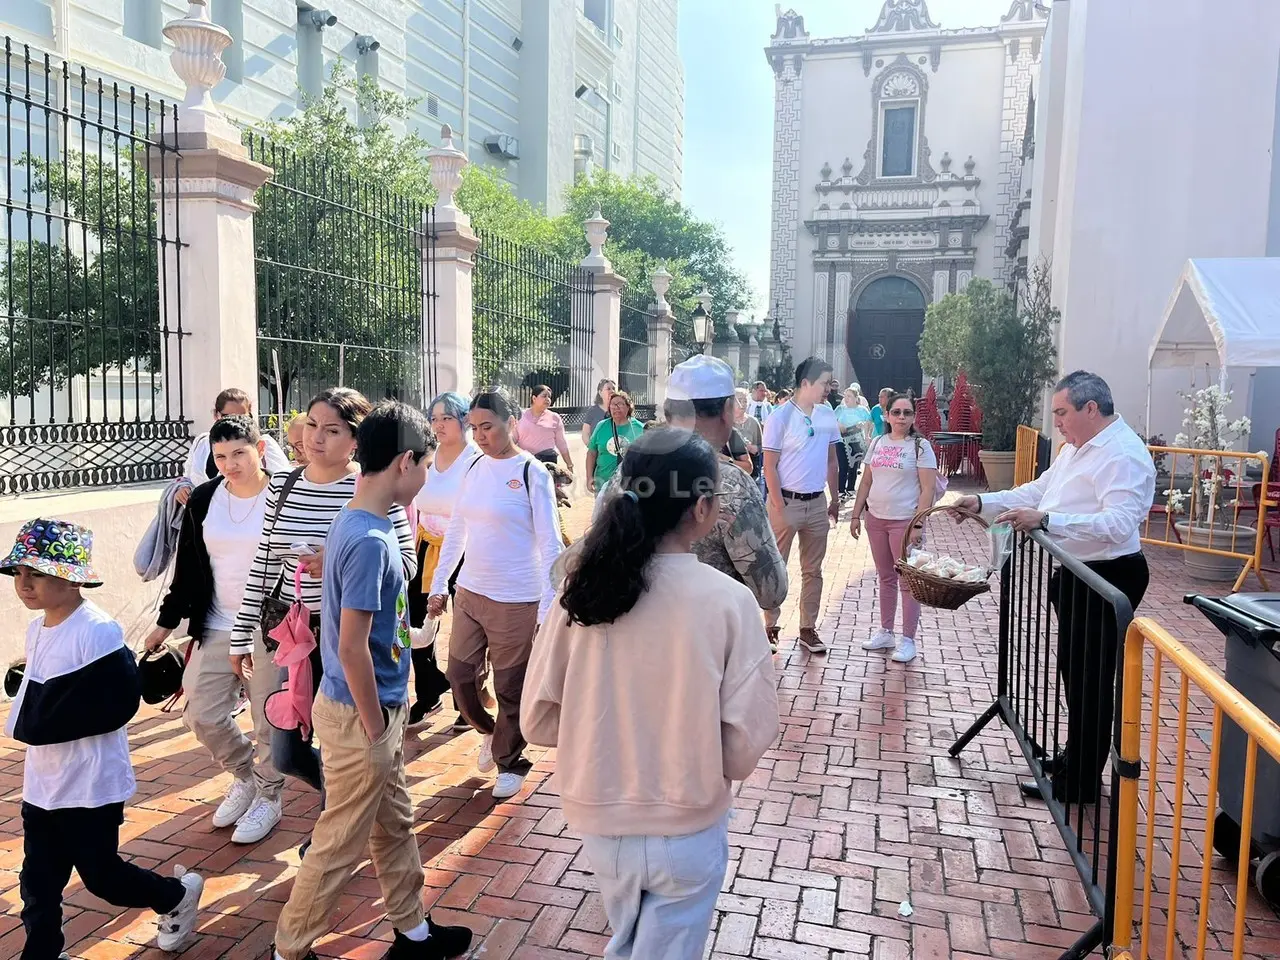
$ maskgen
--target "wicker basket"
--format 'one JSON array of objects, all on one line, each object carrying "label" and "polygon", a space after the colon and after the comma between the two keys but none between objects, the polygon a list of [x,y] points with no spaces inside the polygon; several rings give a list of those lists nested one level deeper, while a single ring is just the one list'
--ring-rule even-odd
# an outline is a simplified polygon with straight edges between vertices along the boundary
[{"label": "wicker basket", "polygon": [[895,569],[911,594],[921,605],[939,609],[952,610],[958,609],[974,597],[990,592],[989,582],[965,582],[926,573],[909,565],[907,561],[911,545],[911,534],[916,525],[935,512],[949,512],[977,522],[985,528],[990,527],[989,523],[976,513],[951,507],[936,506],[916,514],[904,536],[899,559],[895,563]]}]

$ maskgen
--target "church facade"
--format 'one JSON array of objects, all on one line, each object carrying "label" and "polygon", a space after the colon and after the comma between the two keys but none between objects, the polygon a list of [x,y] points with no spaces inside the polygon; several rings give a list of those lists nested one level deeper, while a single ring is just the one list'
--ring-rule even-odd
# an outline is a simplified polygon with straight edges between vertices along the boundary
[{"label": "church facade", "polygon": [[815,353],[831,360],[842,383],[857,380],[870,395],[882,387],[922,389],[917,346],[927,305],[964,287],[975,275],[1012,286],[1026,266],[1022,257],[1028,196],[1023,175],[1034,81],[1039,70],[1047,11],[1033,0],[1015,0],[1001,22],[993,27],[949,29],[932,21],[926,0],[886,0],[876,23],[859,36],[823,39],[810,36],[800,12],[779,10],[775,33],[765,51],[775,75],[775,109],[770,306],[796,359]]}]

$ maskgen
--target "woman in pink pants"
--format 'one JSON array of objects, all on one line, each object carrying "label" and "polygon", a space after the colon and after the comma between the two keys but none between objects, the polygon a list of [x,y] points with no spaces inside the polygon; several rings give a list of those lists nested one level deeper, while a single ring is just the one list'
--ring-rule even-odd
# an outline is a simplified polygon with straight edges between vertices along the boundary
[{"label": "woman in pink pants", "polygon": [[[908,590],[901,586],[894,564],[914,515],[933,505],[937,475],[937,460],[930,443],[915,431],[915,401],[906,394],[893,394],[886,407],[887,433],[873,440],[864,460],[863,473],[852,512],[850,527],[853,538],[860,537],[864,510],[869,543],[879,580],[880,627],[861,648],[871,651],[892,651],[892,660],[905,664],[915,658],[920,606]],[[902,598],[902,633],[895,636],[895,614],[899,592]],[[922,530],[911,530],[912,541],[919,542]]]}]

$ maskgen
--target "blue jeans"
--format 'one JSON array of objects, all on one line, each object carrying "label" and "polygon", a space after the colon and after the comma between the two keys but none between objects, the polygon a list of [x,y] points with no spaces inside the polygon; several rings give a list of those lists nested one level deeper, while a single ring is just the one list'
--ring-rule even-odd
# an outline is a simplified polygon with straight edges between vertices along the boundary
[{"label": "blue jeans", "polygon": [[634,836],[583,835],[583,848],[596,875],[613,936],[605,951],[605,960],[647,960],[660,957],[664,960],[702,960],[715,906],[728,864],[728,813],[715,824],[701,832],[679,836],[642,835]]}]

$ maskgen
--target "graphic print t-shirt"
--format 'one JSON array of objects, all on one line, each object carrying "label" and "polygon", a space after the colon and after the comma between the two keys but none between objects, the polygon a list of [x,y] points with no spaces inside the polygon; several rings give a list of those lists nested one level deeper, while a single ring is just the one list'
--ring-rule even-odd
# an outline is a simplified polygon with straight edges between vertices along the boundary
[{"label": "graphic print t-shirt", "polygon": [[338,649],[341,613],[343,609],[373,613],[369,642],[379,700],[383,706],[396,707],[406,703],[410,660],[410,626],[404,569],[393,523],[386,517],[347,507],[334,519],[327,538],[323,580],[320,648],[325,672],[319,690],[331,699],[351,706],[356,706],[341,666]]},{"label": "graphic print t-shirt", "polygon": [[[920,491],[919,469],[937,469],[937,460],[931,445],[923,438],[907,438],[903,440],[895,440],[888,436],[880,436],[873,441],[863,467],[872,470],[872,484],[867,500],[867,508],[874,517],[883,520],[905,520],[914,517],[919,505]],[[917,443],[920,454],[917,459]]]},{"label": "graphic print t-shirt", "polygon": [[595,479],[598,485],[602,487],[616,471],[629,445],[641,436],[644,430],[643,424],[633,418],[623,425],[617,425],[609,418],[596,425],[587,448],[596,450],[598,455],[595,470]]}]

